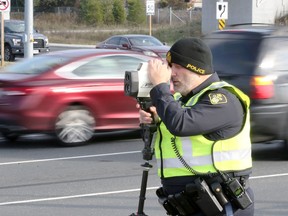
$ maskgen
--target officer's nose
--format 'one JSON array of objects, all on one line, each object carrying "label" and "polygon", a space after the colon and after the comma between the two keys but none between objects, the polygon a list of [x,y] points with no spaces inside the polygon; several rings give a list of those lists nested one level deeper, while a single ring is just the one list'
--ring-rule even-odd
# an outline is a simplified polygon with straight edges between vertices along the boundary
[{"label": "officer's nose", "polygon": [[176,75],[175,69],[174,71],[171,67],[171,77],[177,76]]}]

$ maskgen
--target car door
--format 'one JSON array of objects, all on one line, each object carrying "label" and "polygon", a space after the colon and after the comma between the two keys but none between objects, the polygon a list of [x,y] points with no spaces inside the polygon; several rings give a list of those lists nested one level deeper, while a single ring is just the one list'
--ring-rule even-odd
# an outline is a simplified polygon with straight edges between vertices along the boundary
[{"label": "car door", "polygon": [[120,42],[120,49],[126,50],[130,50],[131,49],[131,45],[126,37],[121,37]]},{"label": "car door", "polygon": [[107,41],[104,46],[104,48],[111,49],[120,49],[120,41],[121,37],[115,36],[108,40]]},{"label": "car door", "polygon": [[136,108],[137,99],[124,95],[124,81],[125,71],[136,71],[141,62],[148,61],[148,57],[133,54],[129,55],[113,54],[107,54],[107,55],[90,60],[73,71],[74,74],[83,77],[80,79],[90,80],[85,82],[85,89],[85,97],[87,97],[87,102],[93,111],[97,122],[96,129],[101,130],[121,129],[134,128],[138,128],[139,122],[139,116],[138,111]]}]

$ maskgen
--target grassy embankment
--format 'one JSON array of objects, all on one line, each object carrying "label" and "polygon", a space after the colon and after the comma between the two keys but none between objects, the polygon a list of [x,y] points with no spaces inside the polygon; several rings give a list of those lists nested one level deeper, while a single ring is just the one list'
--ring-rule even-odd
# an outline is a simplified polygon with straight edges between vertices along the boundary
[{"label": "grassy embankment", "polygon": [[[44,34],[49,38],[50,43],[80,44],[89,45],[94,45],[112,35],[118,34],[131,33],[149,34],[149,22],[145,25],[137,27],[133,26],[133,27],[125,25],[121,26],[107,26],[91,27],[81,24],[77,21],[77,17],[67,14],[38,14],[34,16],[34,27]],[[164,42],[167,42],[168,44],[172,44],[178,39],[182,37],[195,36],[200,36],[201,28],[201,22],[200,18],[192,22],[194,23],[183,24],[179,24],[171,26],[168,24],[157,25],[155,24],[152,25],[152,35]],[[23,14],[11,13],[11,19],[23,19]]]}]

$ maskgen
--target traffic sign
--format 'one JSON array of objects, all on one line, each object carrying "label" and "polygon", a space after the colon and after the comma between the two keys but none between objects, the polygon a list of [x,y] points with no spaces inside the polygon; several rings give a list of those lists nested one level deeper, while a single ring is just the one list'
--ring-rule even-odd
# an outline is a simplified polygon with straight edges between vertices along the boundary
[{"label": "traffic sign", "polygon": [[7,12],[8,11],[9,13],[10,9],[10,4],[9,0],[0,0],[0,12]]},{"label": "traffic sign", "polygon": [[219,30],[223,30],[225,27],[226,23],[225,19],[219,19],[218,22],[218,28]]},{"label": "traffic sign", "polygon": [[146,3],[146,15],[155,15],[155,0],[147,0]]},{"label": "traffic sign", "polygon": [[216,5],[216,19],[228,19],[228,2],[217,2]]}]

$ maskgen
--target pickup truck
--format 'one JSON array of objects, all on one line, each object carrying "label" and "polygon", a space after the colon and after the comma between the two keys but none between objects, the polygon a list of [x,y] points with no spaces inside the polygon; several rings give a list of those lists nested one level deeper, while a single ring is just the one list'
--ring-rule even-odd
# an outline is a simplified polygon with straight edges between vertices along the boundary
[{"label": "pickup truck", "polygon": [[[24,55],[24,48],[25,26],[25,22],[21,20],[4,20],[4,61],[14,61],[16,56],[17,57],[23,57]],[[49,45],[48,38],[34,29],[33,32],[33,54],[38,54],[42,53],[49,52]]]}]

